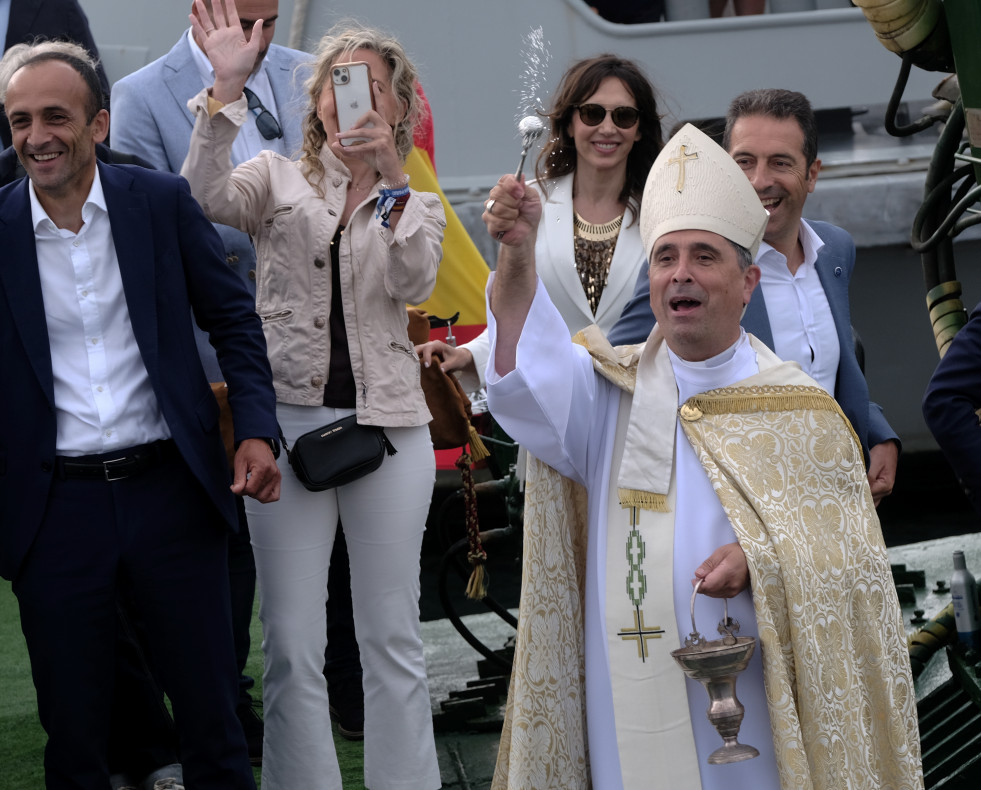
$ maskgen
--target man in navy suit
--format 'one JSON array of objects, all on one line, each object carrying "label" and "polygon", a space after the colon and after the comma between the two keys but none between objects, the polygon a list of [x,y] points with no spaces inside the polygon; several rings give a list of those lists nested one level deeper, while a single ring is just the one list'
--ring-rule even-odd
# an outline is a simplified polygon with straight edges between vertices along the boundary
[{"label": "man in navy suit", "polygon": [[[866,459],[868,479],[876,505],[893,490],[900,446],[899,438],[886,421],[878,404],[870,401],[868,386],[855,352],[847,288],[855,261],[855,244],[847,232],[831,224],[802,220],[803,208],[807,195],[813,192],[821,165],[817,155],[817,130],[813,110],[804,95],[788,90],[765,89],[746,92],[732,101],[727,116],[723,145],[745,172],[770,215],[755,262],[762,269],[762,279],[745,310],[741,324],[784,359],[800,362],[802,369],[834,395],[861,442]],[[629,344],[644,341],[655,323],[650,307],[648,269],[643,266],[634,293],[608,337],[613,344]],[[686,152],[678,151],[676,163],[682,178]]]},{"label": "man in navy suit", "polygon": [[[130,590],[148,626],[149,646],[174,710],[181,735],[185,782],[194,788],[254,788],[244,736],[235,714],[236,680],[226,569],[226,528],[238,528],[233,492],[272,502],[279,497],[279,476],[275,463],[275,400],[261,327],[246,289],[224,263],[219,239],[180,178],[135,167],[97,163],[95,148],[109,129],[98,78],[91,66],[62,52],[42,52],[28,59],[11,77],[5,97],[15,149],[29,177],[0,190],[0,371],[0,574],[12,580],[31,661],[41,721],[48,735],[45,758],[47,788],[105,788],[109,784],[106,749],[112,693],[116,590],[123,584]],[[190,313],[215,345],[228,383],[237,448],[231,480],[218,427],[218,408],[196,352]]]},{"label": "man in navy suit", "polygon": [[924,395],[922,406],[925,421],[952,467],[973,507],[981,515],[981,424],[978,413],[981,408],[981,303],[974,308],[966,325],[957,333],[934,372]]}]

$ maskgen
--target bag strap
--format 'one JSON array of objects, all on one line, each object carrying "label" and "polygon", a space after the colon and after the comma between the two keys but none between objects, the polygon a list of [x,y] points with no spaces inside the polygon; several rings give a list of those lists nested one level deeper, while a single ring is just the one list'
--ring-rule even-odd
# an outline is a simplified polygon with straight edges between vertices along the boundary
[{"label": "bag strap", "polygon": [[281,426],[277,425],[279,433],[280,443],[283,450],[286,454],[288,462],[291,463],[291,453],[282,429]]}]

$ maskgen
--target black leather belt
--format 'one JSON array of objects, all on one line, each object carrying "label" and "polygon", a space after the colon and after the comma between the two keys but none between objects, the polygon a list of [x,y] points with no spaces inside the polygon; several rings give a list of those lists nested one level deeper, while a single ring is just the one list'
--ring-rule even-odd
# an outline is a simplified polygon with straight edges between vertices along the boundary
[{"label": "black leather belt", "polygon": [[111,482],[128,478],[142,473],[156,466],[166,459],[177,457],[178,453],[174,440],[160,440],[155,442],[97,455],[75,457],[61,456],[56,457],[56,470],[61,477],[71,479],[85,479]]}]

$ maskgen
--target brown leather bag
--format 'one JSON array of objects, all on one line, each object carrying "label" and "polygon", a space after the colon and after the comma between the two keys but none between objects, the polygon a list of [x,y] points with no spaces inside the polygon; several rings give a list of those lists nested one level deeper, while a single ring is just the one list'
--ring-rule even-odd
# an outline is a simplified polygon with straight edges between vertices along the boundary
[{"label": "brown leather bag", "polygon": [[[434,449],[440,450],[464,447],[471,440],[471,403],[455,376],[443,372],[440,368],[441,357],[433,354],[434,363],[428,369],[420,364],[421,383],[428,407],[434,418],[429,425]],[[408,336],[414,346],[428,342],[430,330],[427,312],[418,308],[411,307],[406,309],[408,314]]]},{"label": "brown leather bag", "polygon": [[[428,369],[420,364],[421,381],[428,408],[434,417],[429,426],[435,451],[461,447],[461,453],[455,464],[461,473],[464,495],[467,533],[469,544],[468,558],[472,571],[466,589],[467,597],[479,601],[487,595],[488,578],[485,567],[487,555],[482,546],[479,529],[476,492],[471,467],[472,463],[486,458],[489,454],[479,435],[471,423],[471,403],[455,376],[445,373],[440,369],[441,357],[437,354],[432,354],[433,363]],[[413,345],[421,345],[429,340],[430,329],[427,311],[408,307],[408,336]],[[469,443],[469,454],[466,447]]]}]

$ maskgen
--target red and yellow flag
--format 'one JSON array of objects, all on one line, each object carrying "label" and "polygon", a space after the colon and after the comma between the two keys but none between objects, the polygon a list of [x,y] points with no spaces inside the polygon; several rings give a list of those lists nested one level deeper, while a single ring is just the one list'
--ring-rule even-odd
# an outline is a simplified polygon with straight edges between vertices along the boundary
[{"label": "red and yellow flag", "polygon": [[[434,290],[430,298],[418,306],[432,315],[445,318],[460,312],[460,317],[453,329],[458,345],[466,342],[482,332],[486,325],[485,302],[485,288],[489,273],[489,268],[440,188],[432,165],[427,154],[418,147],[413,147],[406,162],[405,171],[409,174],[412,187],[419,191],[433,192],[440,197],[445,211],[447,224],[443,242],[443,256]],[[444,330],[433,330],[433,338],[444,339]]]}]

